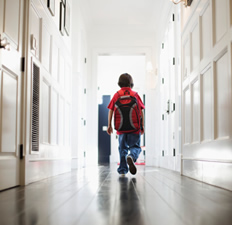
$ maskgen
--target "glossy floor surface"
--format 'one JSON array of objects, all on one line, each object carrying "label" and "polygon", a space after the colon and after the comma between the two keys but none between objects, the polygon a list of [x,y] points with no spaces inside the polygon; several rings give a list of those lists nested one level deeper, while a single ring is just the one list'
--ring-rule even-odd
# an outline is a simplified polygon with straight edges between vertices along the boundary
[{"label": "glossy floor surface", "polygon": [[112,165],[110,166],[90,167],[86,169],[77,170],[35,183],[29,185],[25,187],[20,187],[0,192],[0,225],[33,225],[37,224],[50,225],[72,225],[76,224],[85,225],[184,225],[232,225],[232,192],[218,188],[181,176],[177,173],[163,169],[150,167],[138,166],[138,173],[134,176],[129,174],[125,177],[119,177],[116,171],[116,167]]}]

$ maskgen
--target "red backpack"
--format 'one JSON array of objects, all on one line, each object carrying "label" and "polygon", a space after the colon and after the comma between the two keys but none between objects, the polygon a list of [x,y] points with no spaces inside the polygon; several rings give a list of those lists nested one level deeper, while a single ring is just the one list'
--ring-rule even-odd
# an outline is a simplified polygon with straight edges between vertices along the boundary
[{"label": "red backpack", "polygon": [[140,130],[142,117],[141,116],[141,109],[139,105],[138,104],[136,97],[137,93],[132,91],[126,90],[121,90],[117,92],[119,96],[115,104],[114,111],[114,125],[116,130],[122,133],[132,133],[137,131]]}]

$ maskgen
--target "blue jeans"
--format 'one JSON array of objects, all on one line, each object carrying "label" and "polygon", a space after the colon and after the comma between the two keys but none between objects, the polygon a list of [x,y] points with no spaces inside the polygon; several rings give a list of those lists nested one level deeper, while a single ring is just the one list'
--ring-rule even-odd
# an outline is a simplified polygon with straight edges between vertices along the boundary
[{"label": "blue jeans", "polygon": [[126,134],[120,134],[119,137],[119,147],[120,161],[120,165],[118,169],[117,170],[119,174],[126,174],[128,171],[128,167],[126,158],[128,154],[128,151],[130,151],[130,154],[129,154],[133,159],[135,163],[137,159],[138,158],[141,151],[140,142],[140,138],[141,134],[137,134],[129,133],[130,134],[124,133]]}]

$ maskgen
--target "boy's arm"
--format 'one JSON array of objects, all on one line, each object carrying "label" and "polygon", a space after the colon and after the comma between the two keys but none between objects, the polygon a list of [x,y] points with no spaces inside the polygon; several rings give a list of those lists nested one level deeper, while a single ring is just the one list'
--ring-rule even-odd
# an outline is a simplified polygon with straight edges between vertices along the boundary
[{"label": "boy's arm", "polygon": [[143,110],[141,110],[142,118],[142,125],[141,134],[144,134],[144,115]]},{"label": "boy's arm", "polygon": [[111,134],[112,133],[113,133],[112,125],[111,124],[112,122],[113,110],[109,109],[108,118],[108,125],[107,132],[110,136]]}]

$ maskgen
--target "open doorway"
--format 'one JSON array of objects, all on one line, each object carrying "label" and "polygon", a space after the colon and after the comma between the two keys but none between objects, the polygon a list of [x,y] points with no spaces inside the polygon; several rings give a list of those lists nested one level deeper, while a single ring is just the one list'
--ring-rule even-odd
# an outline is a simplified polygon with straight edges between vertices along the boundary
[{"label": "open doorway", "polygon": [[[146,54],[126,55],[122,55],[102,54],[98,56],[98,78],[97,82],[98,88],[98,104],[99,108],[98,131],[98,163],[116,163],[119,161],[118,150],[118,138],[115,130],[111,136],[106,135],[107,124],[108,120],[107,116],[108,114],[107,103],[113,97],[114,93],[120,89],[118,85],[118,79],[121,74],[125,73],[129,73],[133,77],[134,85],[133,90],[139,93],[140,96],[145,98],[145,88],[146,66]],[[141,146],[144,146],[145,138],[141,137]],[[140,154],[140,160],[144,161],[145,154]]]}]

